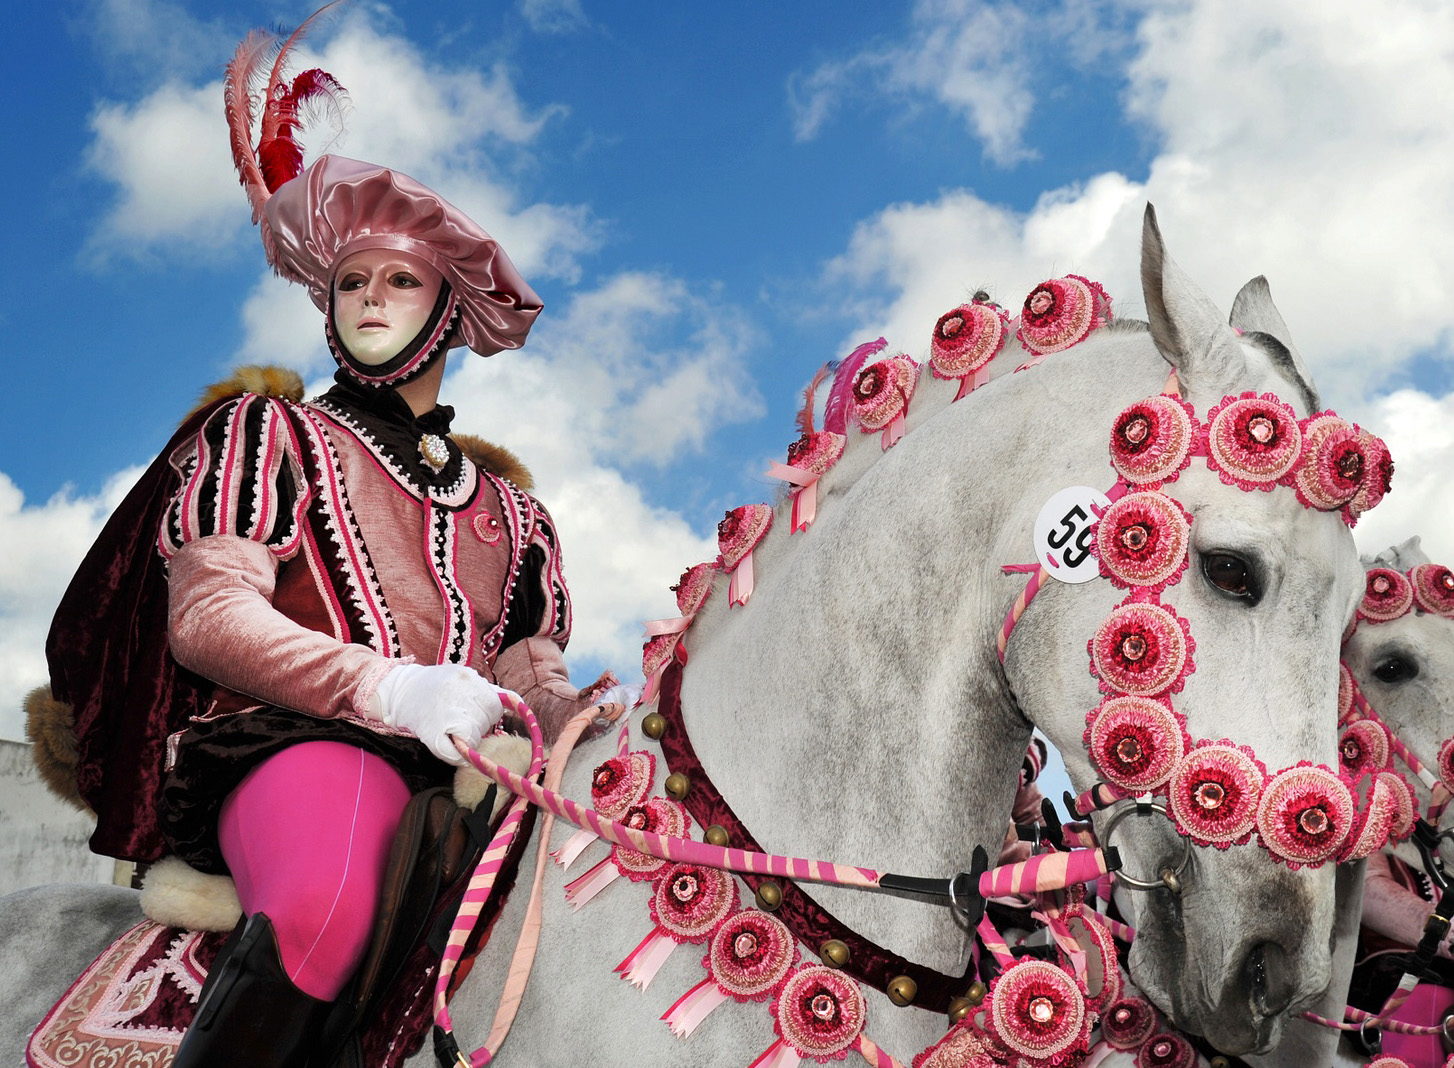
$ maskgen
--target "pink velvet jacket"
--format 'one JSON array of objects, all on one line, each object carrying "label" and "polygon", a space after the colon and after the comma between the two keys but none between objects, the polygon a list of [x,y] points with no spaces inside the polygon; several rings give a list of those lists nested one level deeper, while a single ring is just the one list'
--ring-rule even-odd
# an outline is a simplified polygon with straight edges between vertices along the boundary
[{"label": "pink velvet jacket", "polygon": [[[180,665],[218,685],[202,718],[215,718],[271,704],[326,718],[342,717],[383,733],[399,733],[368,715],[368,698],[385,672],[400,662],[467,664],[491,681],[520,693],[537,714],[548,742],[570,716],[589,703],[588,694],[570,685],[562,657],[572,621],[554,525],[542,505],[513,485],[484,472],[449,444],[450,462],[429,482],[379,445],[357,415],[325,398],[303,404],[248,394],[213,411],[196,435],[170,457],[182,483],[162,523],[158,546],[169,567],[169,638],[171,653]],[[542,617],[528,634],[507,626],[516,582],[538,584],[526,593]]]}]

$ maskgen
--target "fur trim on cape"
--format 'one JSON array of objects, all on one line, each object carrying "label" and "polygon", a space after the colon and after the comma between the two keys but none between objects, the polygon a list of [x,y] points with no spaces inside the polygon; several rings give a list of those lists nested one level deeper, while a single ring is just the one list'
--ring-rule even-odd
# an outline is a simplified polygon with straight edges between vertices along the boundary
[{"label": "fur trim on cape", "polygon": [[303,381],[296,371],[275,365],[244,365],[235,369],[231,376],[206,388],[197,403],[188,413],[188,418],[200,410],[220,400],[245,393],[252,393],[299,402],[303,399],[305,391]]},{"label": "fur trim on cape", "polygon": [[[242,914],[234,882],[230,876],[204,874],[192,868],[176,856],[167,856],[156,862],[146,873],[140,901],[143,912],[149,919],[167,926],[204,931],[231,931]],[[530,745],[528,739],[510,735],[491,735],[482,742],[480,752],[496,763],[524,776],[530,764]],[[455,800],[462,806],[473,809],[487,792],[489,781],[473,767],[465,766],[456,771],[454,790]],[[496,818],[513,795],[503,792],[497,797],[492,818]]]},{"label": "fur trim on cape", "polygon": [[77,753],[72,705],[55,699],[48,683],[33,690],[25,697],[26,736],[32,744],[31,755],[42,781],[54,795],[80,811],[89,812],[89,808],[80,797],[76,782]]},{"label": "fur trim on cape", "polygon": [[469,459],[489,473],[512,483],[520,489],[528,492],[534,489],[533,477],[528,469],[514,453],[504,447],[493,444],[475,435],[455,433],[450,436]]}]

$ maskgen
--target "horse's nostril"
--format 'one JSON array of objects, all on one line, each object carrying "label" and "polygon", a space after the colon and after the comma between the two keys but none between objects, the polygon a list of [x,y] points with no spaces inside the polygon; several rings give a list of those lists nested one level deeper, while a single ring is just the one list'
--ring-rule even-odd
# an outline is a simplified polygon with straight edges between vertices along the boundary
[{"label": "horse's nostril", "polygon": [[1287,972],[1285,955],[1278,945],[1263,943],[1253,948],[1246,958],[1243,972],[1247,987],[1251,1007],[1256,1014],[1266,1017],[1276,1016],[1286,1010],[1291,1001],[1292,993]]},{"label": "horse's nostril", "polygon": [[1265,1009],[1264,1003],[1267,990],[1267,978],[1265,954],[1262,946],[1258,946],[1249,955],[1246,962],[1246,971],[1251,995],[1258,1007]]}]

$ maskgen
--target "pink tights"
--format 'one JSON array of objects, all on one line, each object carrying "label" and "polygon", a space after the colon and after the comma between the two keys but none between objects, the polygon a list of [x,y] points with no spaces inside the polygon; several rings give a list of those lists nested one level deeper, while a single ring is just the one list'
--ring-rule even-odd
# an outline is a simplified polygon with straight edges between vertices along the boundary
[{"label": "pink tights", "polygon": [[285,970],[299,989],[316,998],[333,1001],[362,961],[393,836],[410,793],[398,773],[381,758],[351,746],[333,741],[314,741],[291,746],[254,768],[222,805],[219,828],[221,851],[234,878],[244,914],[265,913],[275,926]]}]

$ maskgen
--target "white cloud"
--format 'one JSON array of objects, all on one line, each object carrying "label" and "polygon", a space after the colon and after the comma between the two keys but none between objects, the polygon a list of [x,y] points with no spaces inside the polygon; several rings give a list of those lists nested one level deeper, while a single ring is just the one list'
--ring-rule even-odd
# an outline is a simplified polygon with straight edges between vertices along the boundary
[{"label": "white cloud", "polygon": [[450,358],[460,362],[446,380],[442,398],[457,407],[456,429],[481,435],[514,450],[531,466],[539,494],[559,524],[578,623],[570,651],[613,665],[620,674],[639,673],[640,621],[674,614],[670,586],[687,566],[716,556],[715,540],[695,534],[680,514],[652,506],[618,468],[633,461],[663,465],[700,446],[703,436],[725,424],[758,416],[762,406],[742,364],[749,337],[732,310],[689,292],[680,283],[657,275],[629,273],[610,279],[596,291],[579,294],[555,321],[543,321],[524,350],[481,360],[463,352]]},{"label": "white cloud", "polygon": [[1377,399],[1360,421],[1376,429],[1387,442],[1396,462],[1392,491],[1376,509],[1361,518],[1354,533],[1361,553],[1375,554],[1416,534],[1421,536],[1423,549],[1433,561],[1454,565],[1454,481],[1448,476],[1454,469],[1454,393],[1437,398],[1418,390],[1404,389]]},{"label": "white cloud", "polygon": [[520,11],[534,31],[542,33],[563,33],[578,30],[589,24],[580,0],[520,0]]},{"label": "white cloud", "polygon": [[0,560],[0,738],[19,739],[24,738],[21,705],[25,693],[49,680],[43,648],[51,617],[74,571],[99,532],[104,521],[141,474],[141,468],[130,468],[111,477],[96,496],[76,496],[67,488],[42,505],[26,505],[23,495],[8,476],[0,472],[0,544],[7,548]]},{"label": "white cloud", "polygon": [[1438,236],[1454,231],[1454,133],[1431,102],[1454,94],[1454,11],[1406,0],[1381,5],[1377,20],[1353,0],[1324,0],[1268,5],[1239,0],[1150,9],[1139,25],[1140,51],[1127,68],[1129,117],[1147,124],[1163,147],[1143,184],[1109,172],[1045,194],[1029,213],[1016,213],[956,189],[926,203],[894,205],[861,223],[844,253],[827,265],[825,289],[848,280],[857,291],[839,295],[854,329],[845,341],[882,332],[914,352],[938,314],[979,284],[992,283],[998,300],[1012,307],[1043,277],[1075,270],[1106,283],[1119,314],[1144,315],[1137,272],[1140,214],[1146,200],[1156,203],[1170,252],[1224,309],[1248,277],[1265,273],[1294,336],[1312,366],[1326,402],[1350,410],[1418,351],[1448,352],[1454,308],[1442,293],[1442,280],[1454,275],[1454,246]]},{"label": "white cloud", "polygon": [[983,146],[985,157],[1005,167],[1038,154],[1024,144],[1024,132],[1034,110],[1036,70],[1050,45],[1065,51],[1075,63],[1086,64],[1114,50],[1114,33],[1101,24],[1108,18],[1103,4],[1076,2],[1034,9],[1011,3],[991,4],[976,0],[918,0],[913,9],[908,35],[900,42],[876,42],[851,57],[824,62],[810,73],[789,79],[788,92],[797,139],[812,140],[843,104],[888,99],[910,110],[929,100],[958,116]]},{"label": "white cloud", "polygon": [[[518,96],[508,69],[498,64],[486,71],[442,68],[428,61],[410,41],[379,33],[363,11],[346,14],[321,49],[299,48],[290,67],[295,71],[321,65],[347,88],[349,107],[342,136],[321,119],[303,136],[309,160],[328,150],[398,168],[439,191],[501,240],[526,276],[577,277],[579,256],[599,244],[599,230],[585,206],[526,202],[496,175],[506,165],[528,164],[528,149],[548,123],[565,111],[559,104],[533,110]],[[103,104],[92,119],[94,139],[86,155],[89,168],[117,185],[117,199],[103,219],[94,242],[99,251],[130,255],[164,245],[169,253],[211,250],[246,230],[250,212],[232,166],[225,124],[221,117],[221,82],[198,87],[169,82],[137,102]]]}]

